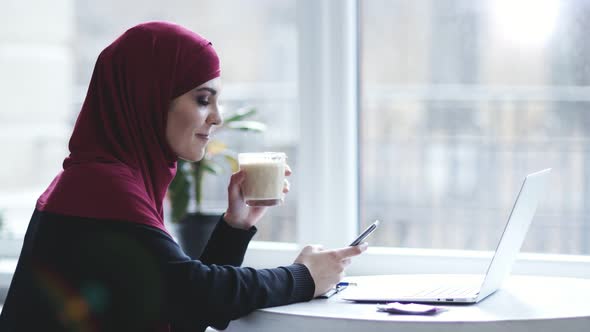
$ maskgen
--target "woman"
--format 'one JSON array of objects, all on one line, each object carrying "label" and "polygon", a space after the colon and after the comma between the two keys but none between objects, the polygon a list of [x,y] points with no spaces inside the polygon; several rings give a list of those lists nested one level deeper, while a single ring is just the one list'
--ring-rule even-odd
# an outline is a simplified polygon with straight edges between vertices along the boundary
[{"label": "woman", "polygon": [[247,207],[240,193],[240,185],[244,178],[241,171],[232,175],[228,190],[228,208],[213,233],[200,260],[191,260],[170,237],[163,223],[163,201],[166,190],[175,173],[177,158],[195,161],[202,158],[212,129],[222,123],[217,101],[221,90],[219,60],[210,42],[181,26],[163,22],[149,22],[129,29],[99,55],[85,100],[69,143],[70,155],[64,162],[64,168],[38,200],[28,228],[18,265],[9,290],[0,321],[0,331],[203,331],[208,326],[224,329],[231,320],[260,308],[309,300],[326,291],[339,281],[351,257],[365,251],[366,245],[335,250],[325,250],[310,246],[304,248],[293,264],[279,268],[258,270],[240,267],[247,245],[256,231],[255,225],[265,212],[264,207]]}]

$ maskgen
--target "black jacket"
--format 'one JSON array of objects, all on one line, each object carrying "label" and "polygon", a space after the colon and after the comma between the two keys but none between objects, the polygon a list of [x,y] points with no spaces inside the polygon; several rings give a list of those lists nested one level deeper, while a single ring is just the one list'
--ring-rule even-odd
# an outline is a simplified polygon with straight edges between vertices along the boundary
[{"label": "black jacket", "polygon": [[255,228],[245,231],[232,228],[221,219],[214,231],[200,260],[191,260],[169,235],[155,228],[127,222],[65,216],[35,210],[31,219],[20,257],[0,318],[0,331],[157,331],[204,331],[208,325],[222,330],[233,320],[256,309],[310,300],[313,296],[314,284],[308,269],[300,264],[261,270],[240,267],[249,242],[256,232]]}]

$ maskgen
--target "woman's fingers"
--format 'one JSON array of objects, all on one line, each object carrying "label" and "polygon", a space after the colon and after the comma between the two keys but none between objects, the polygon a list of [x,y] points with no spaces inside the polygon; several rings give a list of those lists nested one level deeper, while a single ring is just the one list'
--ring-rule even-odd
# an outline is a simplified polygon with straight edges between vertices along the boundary
[{"label": "woman's fingers", "polygon": [[350,257],[359,255],[365,251],[368,247],[368,243],[364,242],[359,245],[355,246],[351,246],[339,249],[335,249],[334,251],[336,255],[338,255],[341,259],[345,259]]},{"label": "woman's fingers", "polygon": [[231,175],[229,186],[228,184],[228,193],[230,200],[233,199],[240,197],[241,194],[240,189],[240,184],[244,181],[245,177],[245,172],[241,171],[239,171]]},{"label": "woman's fingers", "polygon": [[[283,193],[288,193],[290,189],[290,184],[288,180],[286,179],[284,179]],[[290,176],[292,173],[292,171],[288,164],[286,164],[285,167],[285,176]]]},{"label": "woman's fingers", "polygon": [[322,246],[314,245],[309,245],[303,248],[303,249],[294,262],[304,264],[308,269],[314,281],[316,287],[314,294],[316,296],[324,293],[330,289],[345,276],[345,268],[351,264],[352,257],[361,253],[366,250],[367,244],[365,243],[359,246],[330,250],[325,250]]}]

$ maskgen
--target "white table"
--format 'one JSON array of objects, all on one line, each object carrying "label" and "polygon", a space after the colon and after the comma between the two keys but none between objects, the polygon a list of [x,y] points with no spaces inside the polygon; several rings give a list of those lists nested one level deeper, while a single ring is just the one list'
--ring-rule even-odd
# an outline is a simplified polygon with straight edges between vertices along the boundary
[{"label": "white table", "polygon": [[[449,310],[433,316],[394,315],[376,311],[376,304],[359,304],[341,300],[345,290],[329,299],[316,299],[309,302],[258,310],[245,317],[232,322],[226,331],[259,331],[293,331],[300,332],[323,331],[337,331],[366,332],[371,331],[438,332],[451,331],[455,332],[470,331],[484,332],[493,331],[528,331],[575,332],[590,331],[590,280],[584,279],[526,276],[511,276],[504,284],[502,288],[478,304],[468,305],[443,305]],[[401,282],[409,278],[419,278],[420,276],[401,275],[397,276],[380,276],[351,277],[346,280],[356,282],[360,285],[378,282],[380,278],[390,278],[391,282]]]}]

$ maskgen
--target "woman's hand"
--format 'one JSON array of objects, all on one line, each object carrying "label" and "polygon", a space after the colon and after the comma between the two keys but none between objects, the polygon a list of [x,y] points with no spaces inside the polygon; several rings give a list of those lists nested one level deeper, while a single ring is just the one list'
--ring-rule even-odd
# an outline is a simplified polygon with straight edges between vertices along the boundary
[{"label": "woman's hand", "polygon": [[352,246],[344,248],[331,250],[323,250],[321,246],[313,246],[309,245],[303,248],[294,263],[304,264],[310,272],[315,284],[315,288],[314,297],[325,293],[336,285],[343,278],[345,269],[351,262],[351,257],[359,255],[367,249],[368,243],[363,243],[357,246]]},{"label": "woman's hand", "polygon": [[[233,174],[232,174],[228,188],[228,206],[224,218],[227,224],[235,228],[244,229],[248,229],[255,225],[264,215],[269,207],[259,206],[247,206],[241,191],[241,185],[245,178],[245,174],[243,171],[239,171]],[[288,194],[290,184],[286,178],[283,189],[284,194]],[[287,164],[285,170],[285,177],[289,176],[293,173]]]}]

